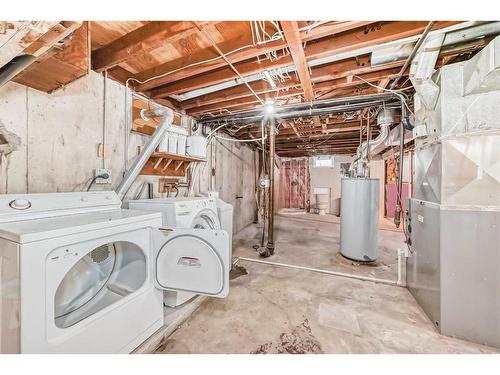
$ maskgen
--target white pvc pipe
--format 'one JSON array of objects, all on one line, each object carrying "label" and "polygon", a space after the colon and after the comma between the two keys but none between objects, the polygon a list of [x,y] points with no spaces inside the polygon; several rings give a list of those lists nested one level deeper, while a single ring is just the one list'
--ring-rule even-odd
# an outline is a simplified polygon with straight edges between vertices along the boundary
[{"label": "white pvc pipe", "polygon": [[398,249],[398,274],[397,285],[402,285],[402,260],[403,250],[399,248]]},{"label": "white pvc pipe", "polygon": [[[330,271],[307,267],[287,264],[274,262],[255,259],[242,257],[238,257],[233,264],[235,264],[240,260],[257,263],[270,265],[275,266],[308,271],[331,275],[361,280],[364,281],[369,281],[377,283],[399,286],[402,286],[398,277],[398,281],[389,280],[357,275],[354,275],[340,272]],[[400,266],[400,262],[398,262],[398,267]],[[400,274],[400,270],[398,270],[398,275]]]}]

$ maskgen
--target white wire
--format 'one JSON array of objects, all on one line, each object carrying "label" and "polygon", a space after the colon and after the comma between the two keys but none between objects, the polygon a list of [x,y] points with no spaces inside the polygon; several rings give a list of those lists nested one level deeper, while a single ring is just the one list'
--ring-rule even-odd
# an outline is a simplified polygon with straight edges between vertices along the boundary
[{"label": "white wire", "polygon": [[[222,56],[218,56],[213,58],[193,63],[149,78],[143,81],[135,78],[131,77],[126,80],[126,84],[130,81],[134,81],[140,84],[144,84],[156,79],[161,78],[185,69],[195,66],[207,63],[218,60],[223,58]],[[259,45],[265,44],[279,39],[283,39],[283,32],[278,28],[277,32],[271,36],[269,40],[265,40],[261,38],[259,34],[255,30],[257,41],[255,44],[254,33],[254,27],[250,21],[250,23],[252,32],[253,44],[250,44],[237,48],[226,53],[223,54],[226,56],[235,53],[247,48],[254,47],[256,44]],[[310,30],[312,29],[312,25],[299,29],[299,31]],[[276,27],[278,26],[273,24],[274,26]],[[311,29],[308,29],[309,26]]]},{"label": "white wire", "polygon": [[[359,79],[369,85],[375,88],[381,89],[381,90],[393,93],[400,93],[401,91],[408,90],[412,88],[411,86],[409,87],[397,90],[388,89],[377,85],[373,84],[359,76],[355,75],[352,76],[355,77]],[[406,102],[405,100],[404,103],[409,112],[413,115],[415,114],[413,112],[410,108]]]},{"label": "white wire", "polygon": [[224,137],[216,135],[214,137],[218,139],[234,142],[243,142],[241,143],[247,142],[251,142],[262,141],[267,139],[267,135],[263,138],[244,139],[237,139]]},{"label": "white wire", "polygon": [[[166,76],[188,68],[199,65],[218,60],[223,58],[222,56],[218,56],[213,58],[193,63],[161,74],[156,76],[151,77],[143,81],[139,80],[135,78],[131,77],[126,80],[126,84],[130,81],[134,81],[140,84],[144,84],[156,79],[165,77]],[[226,56],[237,52],[250,47],[254,47],[256,45],[250,44],[238,48],[223,54],[227,55]]]}]

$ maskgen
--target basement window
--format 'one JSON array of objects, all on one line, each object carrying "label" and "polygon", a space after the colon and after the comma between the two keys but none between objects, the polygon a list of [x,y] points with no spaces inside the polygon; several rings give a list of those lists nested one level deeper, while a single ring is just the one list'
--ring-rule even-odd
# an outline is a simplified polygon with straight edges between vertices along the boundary
[{"label": "basement window", "polygon": [[332,156],[317,156],[319,157],[315,157],[313,161],[313,166],[314,168],[323,167],[333,168],[334,166],[334,157]]}]

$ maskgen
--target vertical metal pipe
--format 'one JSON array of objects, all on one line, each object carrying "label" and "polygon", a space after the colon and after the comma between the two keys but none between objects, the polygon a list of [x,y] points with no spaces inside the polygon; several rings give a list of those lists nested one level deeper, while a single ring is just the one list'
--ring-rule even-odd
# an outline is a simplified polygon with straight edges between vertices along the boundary
[{"label": "vertical metal pipe", "polygon": [[133,183],[140,173],[142,169],[149,159],[151,155],[164,137],[167,131],[172,123],[174,115],[172,110],[165,108],[166,109],[150,110],[141,112],[141,116],[143,115],[147,118],[161,118],[161,124],[156,129],[149,141],[144,147],[141,153],[137,156],[130,169],[125,174],[122,180],[115,191],[122,201]]},{"label": "vertical metal pipe", "polygon": [[410,175],[409,198],[413,197],[414,183],[414,153],[412,149],[409,154],[409,159]]},{"label": "vertical metal pipe", "polygon": [[361,147],[363,140],[363,120],[361,116],[360,119],[360,135],[359,146]]},{"label": "vertical metal pipe", "polygon": [[102,168],[105,169],[106,167],[106,123],[107,109],[106,105],[107,91],[108,71],[106,69],[103,74],[103,116],[102,137]]},{"label": "vertical metal pipe", "polygon": [[370,161],[371,141],[371,130],[370,117],[368,113],[366,122],[367,128],[367,151],[366,162],[367,160],[365,177],[369,177],[370,175]]},{"label": "vertical metal pipe", "polygon": [[274,170],[275,148],[275,130],[274,119],[270,116],[269,123],[269,176],[270,184],[268,197],[269,195],[268,230],[268,236],[267,247],[271,256],[274,252]]},{"label": "vertical metal pipe", "polygon": [[404,122],[406,117],[401,116],[401,123],[399,126],[399,153],[398,188],[398,198],[396,206],[396,211],[394,214],[394,224],[396,224],[397,229],[401,223],[401,212],[403,208],[403,166],[404,156],[403,152],[405,144],[405,127]]}]

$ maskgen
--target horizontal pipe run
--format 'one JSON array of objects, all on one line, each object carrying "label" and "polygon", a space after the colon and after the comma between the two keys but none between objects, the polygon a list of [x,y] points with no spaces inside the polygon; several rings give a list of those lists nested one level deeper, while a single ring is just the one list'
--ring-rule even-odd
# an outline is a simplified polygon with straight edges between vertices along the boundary
[{"label": "horizontal pipe run", "polygon": [[238,257],[233,264],[235,265],[239,260],[250,262],[264,264],[274,266],[307,271],[319,273],[336,276],[348,278],[355,279],[363,281],[367,281],[384,284],[398,286],[402,286],[396,281],[385,279],[374,278],[365,276],[355,275],[339,272],[324,270],[313,268],[301,266],[287,264],[268,261],[254,259],[250,258],[242,257]]},{"label": "horizontal pipe run", "polygon": [[[308,102],[296,103],[285,105],[275,108],[275,115],[278,116],[284,112],[292,110],[308,110],[342,104],[349,104],[362,103],[372,101],[387,101],[394,98],[394,93],[379,93],[381,94],[362,95],[315,100]],[[255,117],[262,117],[263,113],[261,109],[248,111],[232,114],[204,118],[199,121],[203,123],[217,121],[236,119]]]},{"label": "horizontal pipe run", "polygon": [[[372,101],[368,102],[351,104],[320,108],[312,108],[287,112],[281,111],[275,114],[275,118],[278,120],[301,117],[310,117],[357,110],[366,108],[372,106],[378,106],[383,104],[386,100],[381,100],[379,101]],[[261,121],[266,116],[262,111],[258,114],[245,117],[231,118],[224,118],[218,119],[214,118],[201,120],[205,124],[212,123],[219,123],[224,122],[236,125],[244,125]],[[386,102],[387,105],[392,104],[392,102]],[[390,99],[394,100],[394,97]]]}]

